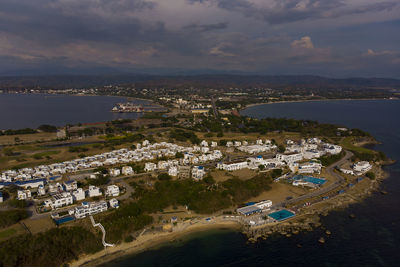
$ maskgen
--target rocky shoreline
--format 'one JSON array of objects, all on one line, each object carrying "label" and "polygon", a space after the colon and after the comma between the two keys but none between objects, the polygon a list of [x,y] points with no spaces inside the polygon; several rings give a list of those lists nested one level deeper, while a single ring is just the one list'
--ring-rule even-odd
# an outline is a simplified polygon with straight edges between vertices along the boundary
[{"label": "rocky shoreline", "polygon": [[[247,237],[250,242],[256,242],[260,239],[265,239],[274,234],[279,234],[283,236],[290,237],[304,231],[313,231],[314,229],[322,226],[321,221],[320,222],[321,216],[327,216],[332,211],[346,208],[350,205],[360,201],[366,198],[375,192],[379,192],[384,195],[386,192],[380,189],[380,185],[383,180],[389,176],[382,168],[379,168],[376,179],[369,181],[369,186],[360,190],[338,195],[328,200],[314,204],[303,209],[294,217],[282,222],[254,227],[245,227],[241,230]],[[380,166],[393,164],[394,160],[388,160],[380,164],[382,165]],[[350,214],[349,218],[355,218],[355,214]],[[331,234],[329,230],[325,230],[327,235]],[[323,237],[321,237],[320,243],[324,243]]]}]

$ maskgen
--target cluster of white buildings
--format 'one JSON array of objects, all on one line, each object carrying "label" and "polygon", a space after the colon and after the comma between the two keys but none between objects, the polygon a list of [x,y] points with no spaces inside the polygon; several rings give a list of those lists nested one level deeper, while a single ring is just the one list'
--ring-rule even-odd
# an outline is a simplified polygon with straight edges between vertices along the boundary
[{"label": "cluster of white buildings", "polygon": [[[152,172],[158,170],[164,171],[168,171],[169,175],[174,177],[179,176],[184,173],[188,173],[187,178],[191,177],[196,180],[200,180],[204,177],[205,173],[205,167],[197,165],[203,163],[217,160],[222,158],[223,156],[220,150],[213,150],[213,148],[217,146],[216,142],[207,143],[204,139],[200,144],[200,146],[196,146],[185,148],[186,151],[183,152],[183,158],[177,159],[167,160],[163,160],[156,162],[146,162],[144,168],[145,172]],[[190,169],[189,165],[195,165]],[[186,168],[189,167],[189,170]]]},{"label": "cluster of white buildings", "polygon": [[346,174],[355,175],[362,175],[371,170],[372,169],[372,165],[367,161],[361,161],[351,165],[351,169],[341,168],[340,167],[340,171]]},{"label": "cluster of white buildings", "polygon": [[285,154],[300,154],[306,159],[318,158],[326,154],[334,155],[339,154],[342,150],[341,146],[323,142],[320,138],[310,138],[308,139],[303,139],[298,143],[293,142],[295,141],[289,140],[286,141],[286,147]]},{"label": "cluster of white buildings", "polygon": [[250,157],[245,160],[241,160],[229,162],[221,162],[217,163],[217,169],[229,171],[234,171],[244,169],[246,169],[244,168],[256,170],[257,168],[258,170],[260,165],[264,166],[264,170],[279,168],[285,165],[285,163],[276,158],[265,159],[261,156],[256,156],[258,157]]},{"label": "cluster of white buildings", "polygon": [[[53,176],[62,174],[75,172],[81,170],[105,166],[111,166],[117,164],[123,164],[135,162],[151,161],[161,157],[173,157],[179,152],[184,153],[185,157],[179,161],[169,162],[160,162],[157,166],[158,170],[180,164],[198,164],[202,162],[211,161],[222,158],[222,153],[218,150],[212,150],[213,147],[216,147],[216,142],[212,142],[209,147],[208,142],[203,141],[201,146],[186,147],[175,144],[164,142],[151,144],[146,140],[141,143],[137,144],[135,150],[130,150],[125,148],[113,151],[60,163],[56,163],[49,165],[42,165],[32,168],[25,168],[17,170],[9,170],[5,171],[0,174],[0,182],[27,181],[34,179],[43,178],[47,179]],[[110,169],[110,176],[117,176],[121,174],[126,175],[134,174],[132,168],[127,165],[121,169]],[[155,168],[150,167],[149,169],[155,170]]]},{"label": "cluster of white buildings", "polygon": [[273,144],[270,140],[266,140],[264,141],[260,139],[258,139],[255,144],[253,144],[249,145],[247,141],[241,141],[227,142],[227,147],[235,146],[238,150],[249,154],[264,153],[274,151],[277,149],[277,146]]},{"label": "cluster of white buildings", "polygon": [[[86,191],[81,188],[77,188],[77,182],[72,180],[71,181],[67,181],[62,184],[59,183],[55,184],[49,184],[49,191],[51,198],[44,200],[44,206],[49,208],[56,209],[66,206],[71,205],[76,202],[83,200],[88,197],[98,197],[104,195],[99,187],[90,184]],[[105,195],[109,197],[115,197],[120,195],[120,188],[116,185],[109,185],[105,190]],[[46,191],[44,187],[38,187],[38,195],[45,195]]]},{"label": "cluster of white buildings", "polygon": [[[342,151],[342,147],[340,146],[322,142],[322,140],[315,138],[311,138],[306,140],[301,140],[299,144],[289,140],[286,141],[286,148],[285,153],[277,153],[274,158],[265,159],[261,156],[247,158],[246,160],[242,160],[230,162],[221,162],[217,164],[217,168],[222,170],[231,171],[241,170],[246,168],[251,169],[256,169],[262,166],[264,170],[279,168],[287,165],[291,171],[295,173],[296,172],[304,174],[307,173],[321,173],[322,165],[318,160],[312,160],[302,163],[298,163],[298,162],[310,159],[316,159],[326,154],[337,154]],[[269,151],[276,149],[276,146],[272,146],[270,141],[266,140],[263,144],[262,140],[257,140],[255,146],[269,147]],[[243,151],[249,152],[251,150],[243,150],[249,147],[247,143],[243,144],[235,141],[234,143],[227,145],[228,146],[232,145]]]},{"label": "cluster of white buildings", "polygon": [[[17,170],[9,170],[5,171],[0,174],[0,181],[5,182],[11,182],[19,180],[23,181],[41,178],[50,178],[50,177],[67,173],[72,173],[80,170],[125,163],[138,162],[157,159],[159,157],[164,157],[174,156],[178,152],[190,152],[203,151],[202,154],[207,154],[209,149],[195,146],[193,147],[185,147],[165,142],[151,144],[146,140],[141,143],[136,145],[136,150],[131,150],[124,148],[100,154],[64,162],[47,165],[42,165],[31,168],[24,168]],[[132,170],[127,169],[123,172],[128,173],[132,172]]]}]

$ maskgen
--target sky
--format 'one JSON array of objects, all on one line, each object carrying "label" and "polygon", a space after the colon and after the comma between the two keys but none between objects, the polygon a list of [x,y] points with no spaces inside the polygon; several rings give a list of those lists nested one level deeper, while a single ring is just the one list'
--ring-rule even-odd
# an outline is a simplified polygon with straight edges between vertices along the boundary
[{"label": "sky", "polygon": [[319,75],[331,77],[383,77],[400,78],[400,0],[33,0],[0,0],[0,75],[62,74],[131,73],[172,74],[177,73],[235,73],[273,75]]}]

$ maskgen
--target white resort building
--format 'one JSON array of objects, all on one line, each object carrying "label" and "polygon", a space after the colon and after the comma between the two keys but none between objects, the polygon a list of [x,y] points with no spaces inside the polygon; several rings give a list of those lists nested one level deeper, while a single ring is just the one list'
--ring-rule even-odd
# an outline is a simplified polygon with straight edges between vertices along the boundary
[{"label": "white resort building", "polygon": [[108,185],[105,194],[106,196],[110,196],[114,197],[119,196],[120,192],[119,187],[116,185]]},{"label": "white resort building", "polygon": [[92,215],[106,211],[108,207],[107,206],[107,202],[103,200],[102,201],[96,202],[83,202],[81,206],[75,207],[75,209],[74,213],[76,218],[79,219],[84,218],[87,216]]}]

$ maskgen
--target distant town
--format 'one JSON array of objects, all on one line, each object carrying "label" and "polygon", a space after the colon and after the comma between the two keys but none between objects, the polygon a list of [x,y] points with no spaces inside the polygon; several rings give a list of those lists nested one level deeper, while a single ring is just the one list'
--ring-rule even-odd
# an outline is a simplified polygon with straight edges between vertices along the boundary
[{"label": "distant town", "polygon": [[[389,79],[363,79],[359,78],[347,79],[332,79],[315,76],[247,76],[225,75],[185,76],[151,76],[117,77],[109,76],[95,76],[91,77],[95,86],[87,83],[87,80],[79,76],[36,77],[5,78],[5,87],[0,89],[0,93],[33,93],[79,95],[110,95],[144,99],[152,101],[152,105],[148,106],[130,104],[129,101],[121,103],[114,107],[113,112],[131,112],[162,111],[166,108],[178,108],[186,110],[191,110],[196,113],[206,113],[213,106],[222,112],[228,112],[233,109],[242,109],[249,105],[254,104],[294,101],[307,101],[341,99],[398,99],[400,95],[400,85],[397,80]],[[35,82],[36,86],[32,86],[32,78]],[[66,89],[66,85],[71,83],[71,87]],[[126,80],[123,84],[120,80]],[[108,80],[110,84],[105,84]]]}]

